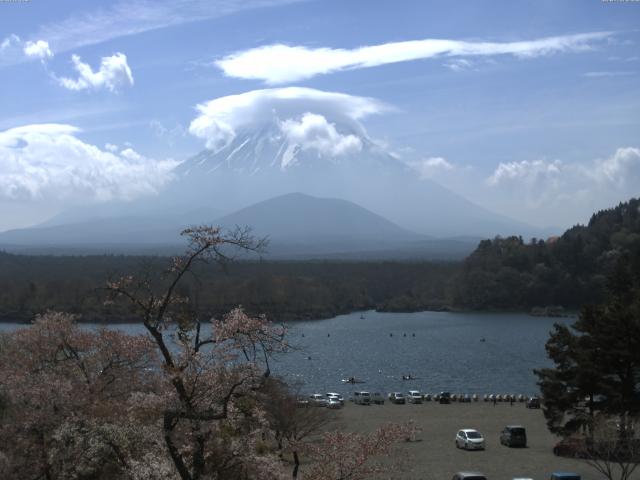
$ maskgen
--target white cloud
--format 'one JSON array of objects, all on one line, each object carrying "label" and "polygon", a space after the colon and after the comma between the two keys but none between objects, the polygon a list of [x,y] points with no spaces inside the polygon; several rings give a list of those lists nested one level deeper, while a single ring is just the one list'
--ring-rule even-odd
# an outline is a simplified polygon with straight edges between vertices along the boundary
[{"label": "white cloud", "polygon": [[171,127],[165,126],[160,120],[152,119],[149,123],[149,127],[157,138],[165,142],[168,146],[173,147],[177,141],[187,136],[188,131],[184,126],[178,123]]},{"label": "white cloud", "polygon": [[3,55],[7,51],[13,47],[22,45],[22,41],[21,41],[20,37],[14,34],[10,34],[10,35],[3,39],[3,40],[0,44],[0,51]]},{"label": "white cloud", "polygon": [[429,39],[389,43],[352,49],[312,48],[279,44],[269,45],[234,53],[214,62],[227,76],[239,78],[262,80],[269,84],[281,84],[310,78],[317,75],[346,70],[372,67],[394,63],[439,57],[466,57],[508,55],[524,58],[535,57],[557,53],[585,51],[593,48],[593,43],[611,37],[611,32],[594,32],[582,34],[549,37],[528,41],[504,42],[477,42],[443,39]]},{"label": "white cloud", "polygon": [[[274,120],[296,135],[303,137],[301,131],[309,135],[323,131],[324,138],[329,138],[333,133],[342,135],[356,132],[365,134],[359,120],[368,115],[379,113],[390,108],[375,99],[298,87],[287,88],[256,90],[237,95],[220,97],[198,106],[199,116],[192,121],[189,128],[191,134],[206,141],[207,148],[218,151],[223,148],[233,140],[238,129],[257,123]],[[339,128],[327,122],[326,118],[339,122]],[[350,139],[341,145],[354,145]],[[348,128],[349,132],[340,131]],[[286,123],[293,118],[294,122]]]},{"label": "white cloud", "polygon": [[444,172],[450,172],[455,169],[454,165],[442,157],[431,157],[408,162],[408,165],[412,168],[419,174],[421,178],[433,178]]},{"label": "white cloud", "polygon": [[[84,46],[97,44],[117,38],[207,19],[218,18],[246,10],[285,5],[295,3],[300,0],[227,0],[221,1],[199,0],[117,0],[113,2],[84,2],[83,13],[73,14],[62,20],[41,25],[35,32],[31,32],[30,38],[47,39],[53,50],[57,53],[73,50]],[[18,63],[26,59],[23,55],[4,56],[0,57],[0,66]]]},{"label": "white cloud", "polygon": [[27,41],[24,45],[23,51],[26,56],[32,58],[37,58],[43,60],[53,57],[53,53],[50,48],[48,42],[43,40],[38,40],[36,41]]},{"label": "white cloud", "polygon": [[501,189],[512,194],[523,200],[528,208],[551,208],[558,207],[567,202],[593,205],[592,209],[600,208],[632,196],[637,196],[640,183],[640,148],[626,147],[617,149],[611,156],[586,163],[569,163],[558,160],[551,161],[541,160],[500,163],[491,176],[485,181],[493,189]]},{"label": "white cloud", "polygon": [[28,41],[24,42],[18,35],[10,34],[0,42],[0,65],[7,63],[15,63],[27,59],[39,59],[44,62],[45,60],[53,57],[53,53],[47,41],[42,40]]},{"label": "white cloud", "polygon": [[106,150],[113,153],[117,152],[119,149],[117,145],[109,143],[106,143],[104,147],[105,149]]},{"label": "white cloud", "polygon": [[489,185],[497,185],[507,182],[525,182],[529,184],[548,181],[560,174],[564,164],[558,160],[551,162],[544,160],[540,160],[528,161],[524,161],[516,162],[500,163],[495,171],[488,179]]},{"label": "white cloud", "polygon": [[613,155],[603,160],[596,161],[591,167],[584,170],[584,174],[598,182],[605,187],[615,187],[622,190],[627,189],[636,190],[635,194],[640,193],[640,148],[627,147],[625,148],[618,148]]},{"label": "white cloud", "polygon": [[23,201],[30,200],[42,200],[61,201],[67,199],[80,199],[102,201],[113,199],[129,199],[154,192],[171,178],[171,170],[178,163],[172,160],[156,161],[145,157],[130,149],[118,154],[100,149],[77,138],[78,129],[70,125],[58,124],[34,124],[0,131],[0,198]]},{"label": "white cloud", "polygon": [[582,75],[590,78],[607,77],[611,77],[624,76],[634,75],[636,72],[628,71],[590,71],[592,72],[587,72]]},{"label": "white cloud", "polygon": [[362,142],[359,137],[351,134],[341,135],[337,130],[335,124],[329,123],[324,116],[307,112],[299,120],[293,119],[288,119],[280,123],[280,128],[288,140],[292,143],[299,144],[303,150],[314,149],[323,154],[333,156],[337,156],[360,151],[362,148]]},{"label": "white cloud", "polygon": [[468,60],[463,58],[453,59],[449,61],[444,63],[444,66],[456,72],[465,71],[463,70],[468,70],[474,66],[472,62]]},{"label": "white cloud", "polygon": [[58,82],[64,87],[71,90],[98,89],[105,88],[113,92],[117,91],[120,87],[133,85],[134,82],[132,72],[128,64],[126,55],[122,53],[117,53],[111,56],[102,58],[99,70],[94,72],[90,65],[81,61],[79,55],[72,55],[72,61],[75,69],[80,76],[76,79],[72,79],[64,77],[58,78]]}]

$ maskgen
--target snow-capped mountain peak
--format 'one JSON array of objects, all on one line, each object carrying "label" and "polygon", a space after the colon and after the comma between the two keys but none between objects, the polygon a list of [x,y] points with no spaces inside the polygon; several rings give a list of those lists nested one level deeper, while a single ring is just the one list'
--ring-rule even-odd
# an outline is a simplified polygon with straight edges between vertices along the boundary
[{"label": "snow-capped mountain peak", "polygon": [[379,161],[397,163],[392,157],[372,141],[358,124],[344,119],[329,119],[322,115],[306,112],[293,118],[282,119],[275,117],[267,122],[244,126],[233,134],[232,139],[218,149],[206,149],[183,164],[178,170],[181,174],[198,173],[212,173],[222,168],[241,173],[252,175],[265,170],[278,170],[282,172],[296,168],[323,167],[332,164],[362,162],[364,158],[368,164],[374,157]]}]

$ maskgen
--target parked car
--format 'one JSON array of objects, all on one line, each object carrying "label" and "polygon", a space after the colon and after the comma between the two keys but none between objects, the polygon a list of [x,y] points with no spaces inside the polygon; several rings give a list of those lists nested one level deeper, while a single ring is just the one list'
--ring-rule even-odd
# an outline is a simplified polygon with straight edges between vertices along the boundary
[{"label": "parked car", "polygon": [[468,450],[484,450],[485,444],[484,437],[477,431],[473,429],[462,429],[457,432],[455,439],[455,443],[457,448],[462,448]]},{"label": "parked car", "polygon": [[354,402],[355,404],[362,405],[369,405],[371,400],[371,397],[369,392],[364,391],[360,391],[358,392],[354,392],[353,396]]},{"label": "parked car", "polygon": [[400,392],[391,392],[393,393],[389,393],[388,397],[390,401],[391,402],[397,404],[404,404],[406,403],[406,399],[404,395]]},{"label": "parked car", "polygon": [[451,396],[449,392],[440,392],[439,396],[438,394],[440,404],[450,404],[451,402]]},{"label": "parked car", "polygon": [[340,403],[342,405],[344,405],[344,399],[342,395],[334,392],[325,393],[328,400],[332,399],[333,398],[337,399]]},{"label": "parked car", "polygon": [[526,402],[526,408],[537,409],[541,408],[541,403],[539,398],[537,397],[530,397]]},{"label": "parked car", "polygon": [[500,437],[500,443],[506,446],[511,447],[526,447],[527,443],[526,431],[524,427],[519,425],[511,425],[505,427],[502,431]]},{"label": "parked car", "polygon": [[555,472],[550,475],[550,480],[581,480],[581,476],[580,475],[576,473],[564,472]]},{"label": "parked car", "polygon": [[309,401],[310,405],[314,406],[325,407],[328,403],[326,398],[322,395],[317,393],[309,396]]},{"label": "parked car", "polygon": [[342,408],[343,405],[341,401],[335,397],[330,397],[327,402],[326,407],[332,409],[338,409]]},{"label": "parked car", "polygon": [[419,391],[415,390],[409,390],[407,398],[409,403],[417,404],[421,404],[423,402],[423,398]]},{"label": "parked car", "polygon": [[380,392],[375,392],[371,394],[370,398],[370,402],[375,404],[382,405],[383,405],[385,401],[383,396]]},{"label": "parked car", "polygon": [[457,472],[452,478],[452,480],[487,480],[485,475],[481,473],[477,472]]},{"label": "parked car", "polygon": [[429,393],[425,393],[423,397],[424,401],[431,401],[432,399],[432,395]]},{"label": "parked car", "polygon": [[469,394],[465,394],[463,397],[461,394],[459,401],[465,403],[470,403],[471,401],[471,397]]},{"label": "parked car", "polygon": [[580,458],[584,458],[586,454],[587,446],[584,438],[576,437],[568,437],[561,440],[554,445],[553,450],[554,455],[563,457]]}]

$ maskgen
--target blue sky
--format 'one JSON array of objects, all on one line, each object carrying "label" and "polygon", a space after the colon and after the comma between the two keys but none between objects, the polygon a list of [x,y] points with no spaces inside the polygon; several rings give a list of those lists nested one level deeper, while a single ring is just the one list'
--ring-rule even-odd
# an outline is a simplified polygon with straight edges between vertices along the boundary
[{"label": "blue sky", "polygon": [[[587,220],[590,212],[640,193],[640,2],[563,1],[385,2],[357,1],[202,0],[56,1],[32,0],[28,2],[0,2],[0,226],[0,230],[37,222],[74,203],[140,196],[162,188],[173,165],[205,148],[205,139],[188,130],[199,103],[260,89],[296,86],[372,99],[389,107],[360,120],[370,136],[422,174],[488,208],[537,225],[569,225]],[[29,142],[32,152],[19,148]]]}]

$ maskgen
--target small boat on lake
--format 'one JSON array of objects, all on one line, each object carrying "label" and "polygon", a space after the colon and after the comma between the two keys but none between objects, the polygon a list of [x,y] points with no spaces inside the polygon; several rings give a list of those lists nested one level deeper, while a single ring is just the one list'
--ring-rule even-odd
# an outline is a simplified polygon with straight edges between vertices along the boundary
[{"label": "small boat on lake", "polygon": [[343,377],[342,381],[343,383],[356,384],[365,383],[365,381],[363,380],[358,379],[354,377],[351,377],[344,379]]}]

